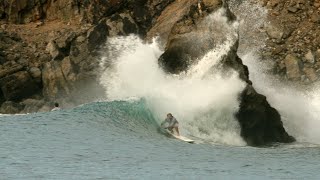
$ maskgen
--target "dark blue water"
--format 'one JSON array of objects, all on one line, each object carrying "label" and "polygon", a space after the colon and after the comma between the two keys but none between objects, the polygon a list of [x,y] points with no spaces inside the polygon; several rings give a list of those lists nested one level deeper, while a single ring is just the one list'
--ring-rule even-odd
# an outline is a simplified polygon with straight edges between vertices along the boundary
[{"label": "dark blue water", "polygon": [[242,147],[211,144],[200,141],[196,144],[189,144],[175,139],[169,138],[158,132],[157,120],[148,109],[143,101],[128,102],[119,101],[115,102],[101,102],[89,104],[74,109],[52,112],[24,115],[0,116],[0,179],[25,179],[29,180],[40,179],[57,179],[61,180],[77,179],[201,179],[319,179],[320,159],[320,148],[316,145],[298,143],[289,145],[281,145],[265,148]]}]

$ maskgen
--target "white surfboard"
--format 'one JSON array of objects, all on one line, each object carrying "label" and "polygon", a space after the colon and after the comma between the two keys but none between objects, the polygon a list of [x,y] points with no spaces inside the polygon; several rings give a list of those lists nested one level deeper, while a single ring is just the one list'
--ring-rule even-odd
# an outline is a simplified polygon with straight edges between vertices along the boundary
[{"label": "white surfboard", "polygon": [[177,135],[172,133],[167,129],[165,128],[167,128],[169,124],[167,123],[165,123],[161,125],[160,129],[163,131],[164,131],[173,137],[179,140],[181,140],[188,143],[194,143],[195,141],[186,137],[180,135],[180,136]]},{"label": "white surfboard", "polygon": [[188,143],[194,143],[195,141],[186,137],[182,136],[180,136],[170,133],[174,138],[181,140]]}]

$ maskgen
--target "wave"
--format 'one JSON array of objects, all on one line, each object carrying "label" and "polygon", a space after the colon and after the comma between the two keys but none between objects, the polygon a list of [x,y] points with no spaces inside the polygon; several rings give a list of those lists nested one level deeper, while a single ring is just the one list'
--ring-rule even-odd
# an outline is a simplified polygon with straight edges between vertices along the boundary
[{"label": "wave", "polygon": [[135,36],[129,36],[127,37],[117,37],[108,39],[108,47],[113,53],[107,52],[101,62],[102,68],[106,68],[100,79],[101,84],[106,88],[106,99],[113,101],[118,100],[124,100],[132,97],[145,99],[147,107],[153,115],[158,124],[170,112],[177,118],[180,123],[180,130],[183,135],[197,137],[208,142],[219,143],[233,145],[246,145],[240,136],[240,127],[233,114],[237,111],[239,106],[238,97],[239,93],[243,90],[245,83],[240,80],[236,72],[227,77],[217,69],[208,68],[206,65],[204,70],[202,64],[207,64],[212,67],[219,62],[220,58],[217,54],[225,54],[220,51],[228,52],[231,43],[227,41],[223,44],[217,47],[220,50],[214,49],[205,55],[197,64],[190,68],[192,71],[178,75],[173,75],[167,74],[158,66],[158,59],[162,52],[156,41],[150,44],[143,43],[142,40]]}]

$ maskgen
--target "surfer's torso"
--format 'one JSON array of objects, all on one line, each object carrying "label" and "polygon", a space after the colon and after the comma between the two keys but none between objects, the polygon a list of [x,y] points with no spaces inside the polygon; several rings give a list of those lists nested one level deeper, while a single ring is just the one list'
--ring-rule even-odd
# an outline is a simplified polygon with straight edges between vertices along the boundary
[{"label": "surfer's torso", "polygon": [[166,123],[168,123],[168,127],[174,127],[178,125],[179,124],[175,117],[168,118],[168,116],[165,120]]}]

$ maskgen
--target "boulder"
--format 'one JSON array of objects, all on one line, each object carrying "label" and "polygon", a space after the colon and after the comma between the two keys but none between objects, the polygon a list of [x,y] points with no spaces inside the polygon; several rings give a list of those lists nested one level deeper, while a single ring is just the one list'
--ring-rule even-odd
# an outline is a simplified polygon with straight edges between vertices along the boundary
[{"label": "boulder", "polygon": [[288,12],[295,13],[298,11],[298,8],[293,6],[289,7],[288,7],[287,11],[288,9]]},{"label": "boulder", "polygon": [[296,140],[286,132],[283,126],[280,115],[275,108],[271,107],[267,101],[266,97],[256,92],[252,86],[248,85],[242,93],[241,98],[240,108],[236,115],[241,127],[241,135],[247,143],[248,145],[257,146],[263,145],[275,142],[290,143]]},{"label": "boulder", "polygon": [[286,73],[289,80],[299,80],[301,76],[300,68],[299,63],[300,65],[300,61],[295,55],[289,54],[288,54],[285,59],[284,61],[286,66]]},{"label": "boulder", "polygon": [[269,37],[273,39],[281,40],[284,34],[283,30],[277,26],[272,24],[268,24],[267,26],[266,24],[265,30],[266,28],[266,32]]},{"label": "boulder", "polygon": [[310,50],[306,53],[308,54],[305,54],[304,60],[309,63],[314,64],[315,62],[315,58],[314,53]]},{"label": "boulder", "polygon": [[46,48],[46,51],[49,52],[53,60],[59,60],[63,58],[63,55],[59,48],[59,47],[54,40],[51,40],[48,44]]},{"label": "boulder", "polygon": [[0,113],[3,114],[17,114],[21,112],[22,109],[23,111],[24,106],[19,103],[14,102],[10,101],[7,101],[3,103],[2,104],[0,108]]},{"label": "boulder", "polygon": [[20,103],[21,104],[25,107],[24,108],[22,112],[23,113],[31,113],[38,112],[38,111],[45,103],[45,101],[44,100],[30,99],[30,98],[25,100]]},{"label": "boulder", "polygon": [[171,30],[175,24],[177,22],[183,18],[183,16],[187,15],[192,5],[192,4],[197,6],[197,0],[193,0],[191,1],[175,1],[171,3],[168,7],[163,10],[161,14],[156,21],[155,25],[148,31],[146,39],[151,40],[153,37],[158,36],[164,41],[163,44],[166,44],[166,40],[167,41],[170,34]]},{"label": "boulder", "polygon": [[32,77],[33,78],[38,82],[42,81],[41,80],[41,76],[42,78],[41,74],[42,74],[40,69],[37,67],[31,67],[28,72],[29,72]]},{"label": "boulder", "polygon": [[317,62],[320,62],[320,49],[318,49],[315,53],[315,57]]},{"label": "boulder", "polygon": [[67,57],[63,59],[61,63],[61,69],[65,79],[70,83],[74,83],[76,80],[77,73],[70,59],[70,57]]},{"label": "boulder", "polygon": [[319,24],[320,22],[320,14],[317,12],[316,12],[312,14],[310,20],[312,21],[310,22],[317,23]]},{"label": "boulder", "polygon": [[24,98],[31,96],[31,95],[39,93],[40,89],[40,88],[39,84],[35,82],[33,78],[31,77],[27,71],[20,71],[13,74],[7,76],[1,79],[0,80],[0,84],[2,92],[4,96],[7,101],[18,101]]},{"label": "boulder", "polygon": [[51,111],[52,107],[47,104],[43,105],[38,111],[39,112],[46,112]]},{"label": "boulder", "polygon": [[67,96],[65,95],[70,95],[70,87],[66,79],[65,78],[61,68],[61,62],[56,61],[52,61],[45,64],[42,71],[43,93],[44,96],[49,99],[53,100],[57,98]]},{"label": "boulder", "polygon": [[314,68],[310,67],[305,67],[304,66],[303,71],[308,79],[312,82],[316,81],[318,79],[316,71],[315,72]]}]

